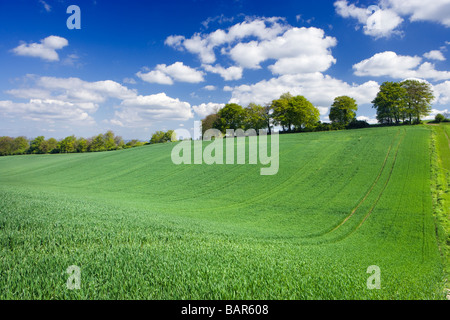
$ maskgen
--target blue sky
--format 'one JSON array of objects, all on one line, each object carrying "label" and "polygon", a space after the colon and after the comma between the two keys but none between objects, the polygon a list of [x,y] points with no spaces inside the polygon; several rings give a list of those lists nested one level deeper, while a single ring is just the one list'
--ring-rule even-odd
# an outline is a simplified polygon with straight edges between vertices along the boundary
[{"label": "blue sky", "polygon": [[[436,97],[431,118],[438,112],[450,111],[450,74],[448,61],[450,45],[450,0],[410,0],[260,1],[242,0],[220,1],[203,0],[163,1],[102,0],[76,1],[52,0],[1,0],[0,8],[0,135],[35,137],[39,135],[58,138],[72,135],[88,137],[110,129],[127,139],[137,138],[148,141],[153,131],[193,127],[193,123],[229,102],[235,102],[245,106],[252,102],[266,104],[286,91],[303,95],[319,108],[322,120],[327,122],[330,105],[336,96],[348,95],[356,99],[359,105],[357,117],[375,123],[375,111],[370,104],[383,81],[399,81],[409,78],[420,79],[431,83]],[[65,12],[70,5],[77,5],[81,11],[81,29],[68,29],[66,22],[71,15]]]}]

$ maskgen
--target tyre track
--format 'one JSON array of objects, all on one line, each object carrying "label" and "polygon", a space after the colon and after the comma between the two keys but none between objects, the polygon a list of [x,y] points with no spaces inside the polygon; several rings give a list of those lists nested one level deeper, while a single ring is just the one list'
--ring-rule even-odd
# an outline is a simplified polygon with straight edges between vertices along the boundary
[{"label": "tyre track", "polygon": [[[319,238],[338,230],[337,226],[333,230],[318,237],[312,237],[307,240],[319,239],[319,241],[315,243],[304,243],[310,245],[318,245],[332,243],[336,243],[342,241],[350,236],[360,228],[371,214],[378,203],[390,181],[391,176],[396,163],[398,152],[405,136],[405,132],[403,129],[403,133],[397,145],[393,160],[393,162],[388,175],[387,179],[382,188],[378,196],[373,204],[367,213],[359,224],[355,228],[339,237],[332,239],[323,239],[321,242]],[[346,219],[344,222],[339,225],[340,228],[343,224],[350,219]],[[352,211],[348,218],[355,213]],[[396,136],[397,137],[400,132],[400,129]],[[373,191],[373,188],[369,189]],[[361,205],[359,203],[358,207]],[[367,197],[363,198],[366,199]],[[395,141],[395,139],[392,140]]]}]

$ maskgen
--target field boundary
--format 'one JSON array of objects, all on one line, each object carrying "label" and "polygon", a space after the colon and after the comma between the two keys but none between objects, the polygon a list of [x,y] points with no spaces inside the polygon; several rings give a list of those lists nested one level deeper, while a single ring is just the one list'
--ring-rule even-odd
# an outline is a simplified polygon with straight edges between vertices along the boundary
[{"label": "field boundary", "polygon": [[[448,179],[449,175],[448,170],[444,165],[441,158],[442,154],[442,150],[439,150],[439,147],[443,148],[447,147],[450,151],[450,139],[444,127],[439,125],[440,126],[433,126],[430,146],[431,156],[431,187],[433,206],[433,212],[435,224],[436,241],[443,261],[445,278],[444,281],[444,293],[449,301],[450,299],[450,284],[448,280],[450,269],[450,250],[449,233],[450,235],[449,225],[443,222],[449,219],[448,201],[446,201],[445,195],[450,192],[449,186],[450,182]],[[441,138],[445,138],[446,145],[442,145],[438,136],[442,134]]]}]

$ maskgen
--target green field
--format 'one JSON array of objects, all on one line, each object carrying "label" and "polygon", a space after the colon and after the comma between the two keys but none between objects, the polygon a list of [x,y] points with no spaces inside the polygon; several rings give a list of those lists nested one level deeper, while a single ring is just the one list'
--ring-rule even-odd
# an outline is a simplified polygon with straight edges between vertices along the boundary
[{"label": "green field", "polygon": [[[443,132],[450,127],[402,126],[396,127],[314,133],[280,135],[280,167],[277,175],[261,177],[258,165],[174,165],[171,161],[172,143],[146,146],[127,150],[96,153],[0,157],[0,299],[366,299],[445,299],[445,232],[439,221],[445,221],[445,214],[436,215],[435,180],[448,178],[442,167],[450,168],[450,160],[443,141]],[[72,265],[81,267],[81,290],[68,290],[66,268]],[[381,272],[381,289],[367,289],[367,267],[377,265]],[[445,206],[441,195],[439,204]]]}]

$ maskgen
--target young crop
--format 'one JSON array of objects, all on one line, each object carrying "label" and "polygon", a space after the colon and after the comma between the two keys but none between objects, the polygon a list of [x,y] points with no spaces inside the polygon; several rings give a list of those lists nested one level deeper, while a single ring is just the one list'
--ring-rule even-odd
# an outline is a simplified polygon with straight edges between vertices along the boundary
[{"label": "young crop", "polygon": [[[431,175],[432,170],[431,135],[434,129],[425,125],[342,131],[280,135],[279,173],[271,176],[260,176],[260,165],[174,165],[171,160],[171,151],[175,143],[159,144],[124,150],[100,153],[17,156],[0,158],[0,299],[443,299],[443,261],[436,237]],[[367,285],[371,265],[379,268],[380,289],[372,289]],[[79,289],[68,289],[67,281],[76,274],[66,272],[71,265],[79,268]]]}]

